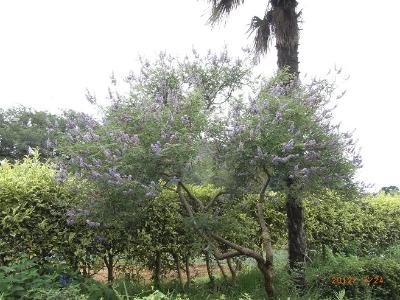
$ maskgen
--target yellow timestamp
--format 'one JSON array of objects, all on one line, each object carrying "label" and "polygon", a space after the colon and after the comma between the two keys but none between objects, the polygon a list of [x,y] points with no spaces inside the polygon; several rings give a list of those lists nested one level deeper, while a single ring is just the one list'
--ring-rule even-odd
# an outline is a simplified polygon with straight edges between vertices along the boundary
[{"label": "yellow timestamp", "polygon": [[382,276],[374,275],[367,275],[363,276],[359,276],[361,277],[353,276],[335,276],[331,277],[331,284],[334,285],[352,285],[362,283],[368,285],[380,285],[384,284],[384,279]]}]

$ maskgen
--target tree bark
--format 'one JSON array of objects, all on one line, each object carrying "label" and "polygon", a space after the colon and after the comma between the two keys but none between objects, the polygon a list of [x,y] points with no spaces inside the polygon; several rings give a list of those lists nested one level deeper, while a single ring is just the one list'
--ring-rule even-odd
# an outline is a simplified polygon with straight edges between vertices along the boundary
[{"label": "tree bark", "polygon": [[224,269],[223,270],[223,266],[221,264],[220,260],[216,259],[217,264],[220,270],[225,282],[228,282],[227,276]]},{"label": "tree bark", "polygon": [[184,289],[184,287],[182,275],[179,263],[179,258],[177,254],[176,253],[172,253],[172,255],[174,259],[174,261],[176,268],[178,278],[181,290],[182,292]]},{"label": "tree bark", "polygon": [[206,264],[207,272],[210,280],[210,284],[212,289],[215,290],[215,279],[214,277],[212,268],[209,254],[208,252],[204,252]]},{"label": "tree bark", "polygon": [[236,271],[232,263],[232,259],[228,257],[227,262],[231,275],[232,281],[232,285],[235,285],[236,283]]},{"label": "tree bark", "polygon": [[298,47],[299,43],[299,33],[298,20],[301,13],[296,13],[297,1],[295,0],[271,0],[270,2],[272,7],[271,14],[275,30],[274,29],[278,59],[278,68],[281,70],[288,67],[288,72],[298,78],[299,72]]},{"label": "tree bark", "polygon": [[186,276],[186,282],[185,287],[186,289],[189,288],[191,279],[190,268],[190,258],[188,254],[185,258],[185,262]]},{"label": "tree bark", "polygon": [[[214,256],[217,260],[221,260],[241,256],[245,256],[250,257],[256,260],[260,270],[263,274],[265,291],[269,297],[274,297],[274,291],[272,283],[272,266],[273,262],[271,240],[268,228],[266,225],[263,210],[263,204],[265,201],[265,193],[271,177],[267,171],[267,178],[261,190],[259,200],[257,204],[257,213],[262,233],[262,237],[263,247],[265,251],[265,259],[263,253],[259,253],[253,250],[230,241],[212,232],[208,232],[206,233],[198,228],[194,219],[194,215],[192,207],[186,200],[182,193],[182,184],[178,184],[177,191],[182,204],[185,208],[189,216],[193,220],[193,224],[197,229],[199,233],[209,244],[212,248]],[[215,288],[215,282],[210,265],[210,259],[206,250],[204,253],[206,257],[207,270],[210,278],[211,285]],[[221,253],[219,247],[213,241],[213,240],[235,250],[224,253]]]},{"label": "tree bark", "polygon": [[158,289],[160,288],[161,276],[161,253],[159,252],[156,253],[154,269],[153,274],[153,282],[156,289]]},{"label": "tree bark", "polygon": [[113,254],[109,252],[104,257],[104,263],[106,264],[107,272],[107,279],[108,283],[112,283],[114,279],[113,269],[114,265]]},{"label": "tree bark", "polygon": [[264,288],[268,296],[272,298],[274,297],[274,289],[272,283],[272,264],[271,264],[267,262],[267,263],[261,261],[256,263],[259,269],[263,276],[264,286]]},{"label": "tree bark", "polygon": [[305,267],[306,257],[306,242],[304,228],[304,209],[301,200],[296,198],[293,191],[289,191],[287,198],[286,208],[287,212],[288,231],[289,263],[289,270],[293,277],[296,287],[302,292],[304,292],[306,288]]},{"label": "tree bark", "polygon": [[288,68],[288,73],[293,74],[298,78],[299,72],[298,49],[298,44],[292,46],[280,45],[276,45],[278,56],[278,68],[281,69]]}]

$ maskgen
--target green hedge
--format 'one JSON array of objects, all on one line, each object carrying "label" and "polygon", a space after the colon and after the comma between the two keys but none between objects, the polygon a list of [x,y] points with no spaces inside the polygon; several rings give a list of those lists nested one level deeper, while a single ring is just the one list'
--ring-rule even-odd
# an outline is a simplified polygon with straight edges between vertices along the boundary
[{"label": "green hedge", "polygon": [[10,164],[6,161],[2,161],[0,169],[0,265],[5,263],[22,253],[26,254],[31,257],[35,257],[42,261],[54,254],[66,245],[65,239],[69,229],[66,225],[66,211],[71,203],[78,201],[78,195],[74,191],[77,187],[72,179],[67,179],[63,183],[59,183],[56,178],[57,174],[53,166],[49,163],[40,163],[38,153],[31,157],[27,157],[21,162]]},{"label": "green hedge", "polygon": [[324,260],[317,259],[307,268],[308,274],[307,276],[310,288],[323,292],[323,296],[332,296],[334,293],[344,289],[346,292],[346,297],[352,297],[349,299],[369,299],[370,296],[374,299],[379,299],[396,300],[400,299],[400,244],[389,249],[380,256],[368,256],[364,257],[350,256],[334,255],[330,251]]},{"label": "green hedge", "polygon": [[347,200],[331,193],[316,199],[306,201],[305,206],[305,218],[306,222],[305,227],[308,240],[308,248],[322,251],[325,246],[331,249],[336,253],[359,255],[378,254],[386,248],[399,242],[400,240],[400,194],[390,195],[380,194],[359,199],[353,200]]}]

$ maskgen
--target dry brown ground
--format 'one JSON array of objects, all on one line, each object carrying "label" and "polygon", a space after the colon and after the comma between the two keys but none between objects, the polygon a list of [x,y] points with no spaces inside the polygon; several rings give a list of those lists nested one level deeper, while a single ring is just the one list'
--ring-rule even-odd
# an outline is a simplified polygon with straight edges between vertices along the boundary
[{"label": "dry brown ground", "polygon": [[[208,276],[207,273],[207,269],[205,264],[199,264],[201,265],[197,265],[190,267],[191,278],[192,277],[201,277]],[[107,270],[108,269],[104,268],[92,277],[94,278],[94,279],[100,282],[107,282]],[[148,270],[138,271],[138,273],[142,279],[143,278],[146,283],[151,281],[151,279],[152,273]],[[178,278],[177,277],[176,271],[175,271],[171,271],[166,275],[166,279]],[[216,265],[213,269],[214,274],[215,273],[220,273],[219,269]],[[184,269],[181,269],[182,275],[186,280],[186,274]],[[223,266],[226,273],[227,274],[229,274],[229,270],[227,266]],[[116,279],[120,275],[122,275],[120,272],[118,275],[118,271],[116,271],[114,275]]]}]

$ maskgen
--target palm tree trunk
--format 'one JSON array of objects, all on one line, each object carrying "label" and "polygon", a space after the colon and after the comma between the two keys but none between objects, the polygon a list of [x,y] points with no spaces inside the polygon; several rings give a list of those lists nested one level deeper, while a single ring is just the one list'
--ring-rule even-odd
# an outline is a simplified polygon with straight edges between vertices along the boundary
[{"label": "palm tree trunk", "polygon": [[276,46],[278,54],[278,66],[280,70],[288,67],[288,72],[298,77],[299,71],[298,49],[299,41],[299,32],[298,21],[300,13],[296,13],[297,1],[295,0],[272,0],[270,1],[272,8],[271,15],[273,20],[276,42]]},{"label": "palm tree trunk", "polygon": [[278,56],[278,68],[281,69],[287,68],[289,73],[293,74],[297,77],[298,77],[299,71],[298,50],[298,45],[295,45],[291,47],[283,45],[277,45],[279,44],[276,45]]}]

